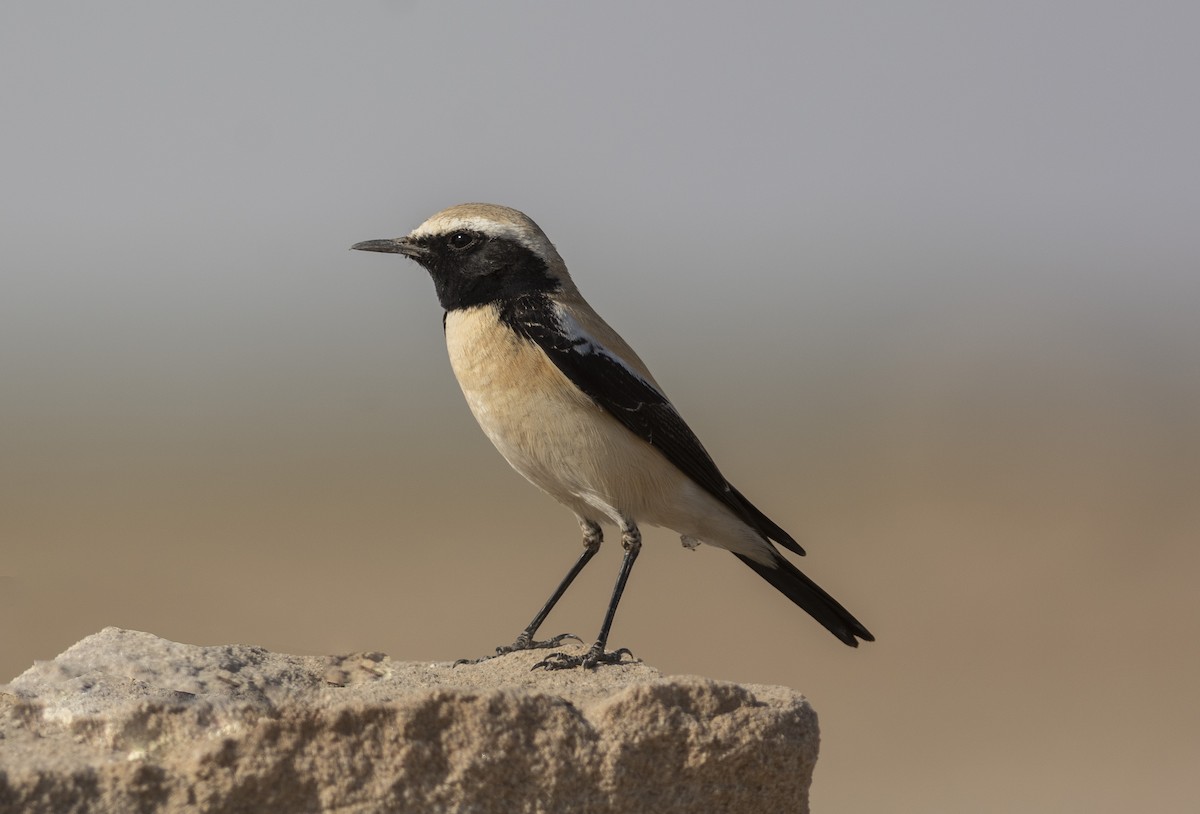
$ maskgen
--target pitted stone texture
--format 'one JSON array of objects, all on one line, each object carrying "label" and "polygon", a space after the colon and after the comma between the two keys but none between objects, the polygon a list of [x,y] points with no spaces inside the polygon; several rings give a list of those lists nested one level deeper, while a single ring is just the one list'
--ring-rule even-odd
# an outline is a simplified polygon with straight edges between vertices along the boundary
[{"label": "pitted stone texture", "polygon": [[545,653],[516,653],[475,665],[396,662],[377,652],[325,658],[283,655],[247,646],[198,647],[171,642],[146,633],[107,628],[0,687],[0,814],[54,812],[336,812],[340,814],[375,812],[805,812],[818,743],[817,716],[804,698],[788,688],[723,683],[697,677],[665,677],[642,663],[549,673],[529,670]]}]

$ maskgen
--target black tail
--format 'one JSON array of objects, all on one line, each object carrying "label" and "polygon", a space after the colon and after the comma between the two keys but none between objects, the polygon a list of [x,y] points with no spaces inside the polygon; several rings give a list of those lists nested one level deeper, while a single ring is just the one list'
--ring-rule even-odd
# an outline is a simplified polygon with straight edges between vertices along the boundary
[{"label": "black tail", "polygon": [[763,536],[778,543],[799,555],[804,556],[806,552],[791,536],[763,513],[731,485],[727,484],[728,490],[745,511],[746,519],[750,526],[757,528]]},{"label": "black tail", "polygon": [[734,553],[736,557],[748,566],[847,645],[857,647],[859,638],[865,641],[874,641],[874,636],[840,604],[785,558],[777,555],[775,567],[761,564],[745,556]]}]

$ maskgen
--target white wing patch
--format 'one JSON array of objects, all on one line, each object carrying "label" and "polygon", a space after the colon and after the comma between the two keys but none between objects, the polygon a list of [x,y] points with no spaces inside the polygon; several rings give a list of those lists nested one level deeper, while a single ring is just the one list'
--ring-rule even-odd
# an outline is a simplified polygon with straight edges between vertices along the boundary
[{"label": "white wing patch", "polygon": [[662,394],[655,385],[647,380],[639,371],[594,338],[583,328],[566,309],[556,303],[555,308],[557,317],[563,333],[571,342],[573,352],[583,355],[595,355],[602,356],[618,364],[632,376],[657,393]]}]

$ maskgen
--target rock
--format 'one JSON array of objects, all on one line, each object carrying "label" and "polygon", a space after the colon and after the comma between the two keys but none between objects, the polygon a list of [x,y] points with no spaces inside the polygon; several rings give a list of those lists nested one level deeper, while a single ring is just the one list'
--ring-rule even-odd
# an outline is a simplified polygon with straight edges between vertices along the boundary
[{"label": "rock", "polygon": [[326,658],[284,655],[249,646],[190,647],[136,631],[107,628],[0,687],[0,812],[283,812],[480,812],[808,812],[808,791],[819,745],[816,715],[804,697],[787,688],[724,683],[697,677],[666,677],[640,662],[588,671],[530,671],[544,652],[518,653],[474,665],[398,662],[376,652]]}]

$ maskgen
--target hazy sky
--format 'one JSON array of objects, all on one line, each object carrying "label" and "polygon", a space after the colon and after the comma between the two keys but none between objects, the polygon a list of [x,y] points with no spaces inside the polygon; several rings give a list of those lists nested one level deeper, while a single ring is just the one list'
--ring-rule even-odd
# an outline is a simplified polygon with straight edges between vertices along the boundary
[{"label": "hazy sky", "polygon": [[[7,3],[0,13],[0,82],[4,103],[0,199],[4,251],[3,362],[21,368],[36,351],[42,376],[72,364],[164,365],[172,353],[221,356],[232,347],[251,358],[321,322],[322,334],[307,341],[350,353],[367,281],[381,266],[344,254],[350,241],[405,232],[434,210],[463,200],[492,200],[527,210],[559,245],[585,291],[606,304],[633,299],[627,323],[639,321],[667,296],[688,295],[680,310],[762,306],[812,317],[893,306],[908,293],[950,297],[1032,283],[1036,296],[1112,296],[1114,306],[1166,307],[1197,291],[1200,111],[1195,99],[1197,9],[1186,3],[824,4],[674,4],[234,3]],[[386,309],[405,323],[430,318],[430,301],[389,288]],[[224,340],[190,336],[217,324]]]},{"label": "hazy sky", "polygon": [[936,380],[946,364],[981,373],[975,353],[1042,359],[1052,371],[1100,368],[1109,388],[1146,389],[1190,407],[1197,397],[1200,283],[1200,105],[1196,104],[1197,8],[1183,3],[729,4],[147,3],[6,3],[0,12],[1,178],[0,404],[17,450],[36,458],[100,437],[77,427],[106,421],[114,444],[161,424],[164,443],[185,427],[200,435],[219,417],[250,428],[261,415],[324,410],[327,419],[400,370],[412,405],[441,409],[447,379],[431,285],[414,266],[346,252],[356,240],[403,234],[440,207],[484,199],[523,208],[548,231],[594,304],[636,345],[665,382],[703,382],[706,359],[742,371],[786,365],[797,389],[812,375],[840,375],[879,366]]},{"label": "hazy sky", "polygon": [[[401,235],[445,205],[483,200],[522,208],[549,232],[585,295],[639,351],[728,473],[789,530],[803,525],[813,573],[880,636],[876,647],[834,655],[816,630],[801,647],[755,648],[734,660],[721,648],[809,636],[808,622],[714,567],[709,597],[737,591],[733,609],[687,606],[649,576],[705,579],[710,561],[647,545],[613,636],[665,669],[792,684],[813,695],[824,726],[815,811],[863,811],[912,799],[910,810],[1050,811],[1089,810],[1170,809],[1200,755],[1195,726],[1180,715],[1200,677],[1195,651],[1195,478],[1200,476],[1200,103],[1200,5],[1162,2],[852,3],[2,3],[0,7],[0,623],[0,680],[109,623],[199,642],[242,641],[315,653],[359,646],[414,658],[456,658],[513,635],[572,556],[548,542],[572,521],[510,474],[472,426],[447,368],[433,286],[413,263],[347,251],[355,241]],[[530,560],[500,560],[488,543],[514,533],[493,517],[515,517],[554,553],[530,588],[498,593],[494,572],[524,577]],[[458,594],[483,605],[472,624],[433,602],[450,574]],[[1016,712],[994,703],[1016,686],[1025,693]],[[1137,700],[1099,717],[1093,711],[1113,697]],[[602,603],[611,575],[598,571],[592,588]],[[1021,729],[1021,708],[1047,728]]]}]

